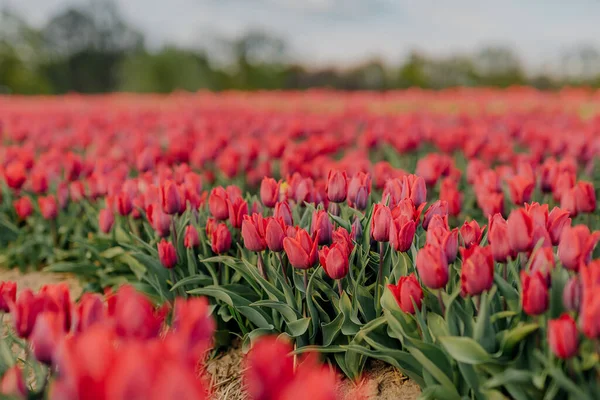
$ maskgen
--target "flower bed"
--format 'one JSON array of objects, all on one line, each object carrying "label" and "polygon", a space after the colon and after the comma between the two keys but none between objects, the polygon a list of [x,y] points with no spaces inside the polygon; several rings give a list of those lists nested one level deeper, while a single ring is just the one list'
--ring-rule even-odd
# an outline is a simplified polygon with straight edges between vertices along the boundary
[{"label": "flower bed", "polygon": [[[47,271],[75,273],[86,282],[86,292],[118,291],[144,305],[144,313],[123,304],[123,310],[103,311],[92,333],[84,332],[41,294],[15,298],[9,284],[2,299],[16,321],[15,334],[26,339],[41,325],[55,341],[41,357],[36,342],[8,339],[34,349],[31,356],[51,366],[38,389],[62,390],[62,369],[77,377],[86,366],[62,366],[53,349],[86,346],[86,340],[105,341],[107,350],[99,359],[126,364],[119,356],[150,364],[155,353],[164,355],[191,380],[163,387],[153,368],[144,369],[155,395],[180,388],[191,398],[205,396],[210,390],[194,369],[210,346],[223,347],[239,336],[244,353],[258,345],[247,361],[256,367],[247,379],[251,399],[289,398],[318,380],[323,399],[337,397],[335,376],[317,362],[315,355],[351,379],[359,379],[369,358],[393,365],[422,388],[422,398],[598,398],[600,317],[600,264],[594,247],[600,238],[596,208],[597,157],[600,152],[600,120],[578,114],[596,106],[596,92],[572,91],[551,94],[516,88],[503,91],[478,90],[344,94],[336,92],[181,94],[166,97],[117,95],[97,97],[31,98],[0,98],[3,191],[0,217],[3,264],[10,266],[48,265]],[[213,340],[175,339],[178,320],[189,320],[195,336],[199,309],[214,322]],[[143,314],[144,341],[132,343],[119,327],[118,311],[124,321]],[[18,313],[31,308],[58,316],[30,319],[21,327]],[[113,385],[108,375],[101,375],[98,393]],[[93,295],[86,293],[77,307],[85,308]],[[135,392],[125,376],[119,384]],[[4,380],[15,383],[13,367]],[[178,304],[194,315],[178,314]],[[174,350],[185,348],[189,361]]]}]

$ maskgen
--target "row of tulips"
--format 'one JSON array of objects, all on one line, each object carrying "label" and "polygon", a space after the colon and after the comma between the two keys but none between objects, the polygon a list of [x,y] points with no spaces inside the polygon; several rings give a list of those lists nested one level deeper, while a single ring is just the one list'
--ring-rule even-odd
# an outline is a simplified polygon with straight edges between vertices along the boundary
[{"label": "row of tulips", "polygon": [[[86,292],[77,302],[72,302],[66,284],[46,285],[37,293],[25,288],[17,298],[15,282],[0,282],[0,307],[3,313],[8,313],[12,323],[3,318],[6,335],[2,344],[2,363],[0,373],[0,395],[16,399],[43,398],[66,400],[71,399],[190,399],[197,400],[210,398],[211,390],[204,368],[207,352],[211,348],[215,324],[210,315],[208,302],[204,298],[182,299],[157,307],[146,297],[129,286],[123,286],[113,293],[109,291],[103,296]],[[244,384],[250,399],[295,399],[299,389],[312,398],[330,400],[338,398],[336,372],[330,368],[321,365],[314,353],[295,361],[291,353],[293,349],[291,343],[266,336],[258,341],[245,360]]]},{"label": "row of tulips", "polygon": [[[7,245],[2,255],[9,266],[50,263],[49,270],[76,273],[89,283],[86,289],[97,292],[129,282],[160,303],[201,295],[209,298],[216,323],[216,344],[227,344],[232,335],[242,335],[245,351],[265,333],[277,333],[294,342],[297,354],[319,349],[348,376],[357,378],[369,357],[395,365],[422,387],[424,398],[536,398],[559,396],[593,398],[598,394],[598,306],[595,244],[598,240],[595,160],[600,150],[596,118],[584,120],[570,111],[545,108],[553,99],[576,105],[591,100],[584,94],[545,96],[509,91],[496,93],[498,99],[510,99],[504,113],[437,113],[429,109],[397,115],[374,112],[367,107],[372,95],[338,96],[346,109],[308,110],[303,100],[332,101],[329,93],[285,94],[304,106],[290,112],[267,94],[252,95],[272,102],[243,102],[235,95],[184,95],[146,102],[124,98],[120,109],[109,102],[119,96],[76,101],[66,97],[70,110],[49,100],[14,100],[0,113],[6,147],[1,149],[4,181],[0,241]],[[453,98],[458,107],[472,105],[471,93]],[[445,94],[417,94],[417,99],[446,99]],[[412,98],[391,96],[389,105]],[[489,103],[492,98],[480,91],[480,97]]]}]

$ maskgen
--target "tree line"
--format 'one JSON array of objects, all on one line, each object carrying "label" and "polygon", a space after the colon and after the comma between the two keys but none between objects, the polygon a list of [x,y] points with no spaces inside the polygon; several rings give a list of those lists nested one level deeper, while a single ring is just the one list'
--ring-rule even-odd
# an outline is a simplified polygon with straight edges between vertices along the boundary
[{"label": "tree line", "polygon": [[[510,48],[499,46],[486,47],[474,53],[444,57],[432,57],[414,51],[399,65],[390,65],[376,59],[343,68],[313,68],[290,61],[285,42],[264,32],[252,31],[232,40],[220,40],[212,51],[169,46],[152,51],[145,44],[144,36],[123,19],[114,3],[96,0],[83,7],[70,8],[53,17],[41,28],[32,27],[16,13],[6,9],[0,12],[0,93],[43,94],[75,92],[96,93],[119,91],[167,93],[176,90],[218,90],[300,89],[324,87],[346,90],[384,90],[413,87],[436,89],[458,86],[482,86],[503,87],[526,84],[543,89],[559,88],[567,85],[600,87],[600,52],[588,45],[567,51],[561,58],[562,74],[526,73],[520,59]],[[227,62],[216,62],[216,52],[230,55]]]}]

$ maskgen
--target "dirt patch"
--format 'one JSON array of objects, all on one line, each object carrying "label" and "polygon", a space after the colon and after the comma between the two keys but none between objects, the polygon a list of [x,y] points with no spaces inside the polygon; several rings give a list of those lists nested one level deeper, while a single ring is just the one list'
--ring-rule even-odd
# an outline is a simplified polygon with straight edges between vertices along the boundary
[{"label": "dirt patch", "polygon": [[18,269],[0,269],[0,281],[13,281],[17,283],[17,287],[18,293],[24,289],[30,289],[36,292],[45,284],[54,284],[63,282],[67,284],[71,293],[72,299],[76,299],[82,294],[82,286],[79,280],[72,276],[67,274],[63,274],[39,271],[29,271],[25,273],[20,272]]}]

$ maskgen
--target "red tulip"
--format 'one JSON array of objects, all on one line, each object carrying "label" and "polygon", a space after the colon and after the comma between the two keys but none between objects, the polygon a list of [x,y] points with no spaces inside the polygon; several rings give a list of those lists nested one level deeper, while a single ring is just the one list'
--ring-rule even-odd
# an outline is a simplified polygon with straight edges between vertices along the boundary
[{"label": "red tulip", "polygon": [[265,240],[268,248],[272,251],[277,252],[281,252],[283,249],[283,240],[286,236],[286,232],[287,228],[282,218],[269,218],[266,227],[265,236]]},{"label": "red tulip", "polygon": [[583,332],[589,339],[597,339],[600,335],[600,296],[597,295],[600,290],[600,260],[594,260],[586,266],[582,266],[580,271],[582,287],[582,300],[580,314],[580,324]]},{"label": "red tulip", "polygon": [[410,198],[417,207],[426,202],[427,189],[426,188],[425,180],[421,177],[414,175],[404,175],[402,182],[402,190],[401,199]]},{"label": "red tulip", "polygon": [[273,400],[278,399],[287,384],[292,381],[294,374],[294,364],[293,359],[289,354],[293,351],[293,347],[287,342],[278,339],[274,336],[266,336],[260,338],[254,345],[248,354],[246,360],[246,371],[244,375],[244,383],[250,398],[256,400]]},{"label": "red tulip", "polygon": [[[211,247],[213,251],[217,254],[223,254],[227,252],[231,247],[232,241],[230,232],[226,224],[221,223],[215,226],[211,233]],[[242,236],[244,236],[243,233],[243,224],[242,227]]]},{"label": "red tulip", "polygon": [[415,207],[413,202],[409,199],[402,199],[392,210],[392,218],[395,219],[402,215],[404,215],[409,218],[413,220],[417,223],[419,222],[421,214],[425,204],[423,204],[419,207]]},{"label": "red tulip", "polygon": [[348,202],[350,206],[355,207],[360,210],[364,210],[366,207],[368,201],[368,197],[371,192],[371,179],[370,175],[363,172],[359,172],[351,178],[348,185]]},{"label": "red tulip", "polygon": [[508,226],[508,237],[510,245],[513,251],[518,252],[522,252],[530,250],[533,245],[533,223],[531,218],[524,209],[520,208],[512,211],[507,220]]},{"label": "red tulip", "polygon": [[157,244],[158,250],[159,259],[164,268],[171,269],[175,267],[178,261],[177,253],[175,248],[173,244],[163,239]]},{"label": "red tulip", "polygon": [[596,196],[593,184],[589,182],[585,181],[579,181],[576,186],[577,191],[576,193],[575,200],[578,213],[593,213],[596,209]]},{"label": "red tulip", "polygon": [[43,298],[45,305],[45,310],[62,313],[64,322],[64,328],[65,332],[69,331],[72,325],[71,310],[72,304],[71,304],[69,287],[64,283],[60,283],[56,284],[43,285],[37,296]]},{"label": "red tulip", "polygon": [[548,323],[548,342],[551,350],[558,358],[567,359],[576,355],[578,350],[578,331],[574,319],[566,313],[561,315],[558,319],[550,320]]},{"label": "red tulip", "polygon": [[391,212],[390,208],[384,205],[380,204],[375,204],[374,206],[371,224],[371,236],[375,241],[380,242],[388,242],[390,235],[390,229],[392,218]]},{"label": "red tulip", "polygon": [[132,211],[133,209],[133,205],[132,201],[131,196],[129,193],[125,192],[121,192],[117,197],[117,209],[119,213],[121,216],[125,216],[129,215]]},{"label": "red tulip", "polygon": [[160,187],[160,199],[162,208],[165,213],[169,215],[173,215],[179,213],[182,206],[182,200],[180,191],[175,182],[167,180]]},{"label": "red tulip", "polygon": [[190,358],[191,365],[195,367],[197,363],[206,353],[212,346],[213,335],[216,327],[214,319],[211,317],[209,304],[206,298],[192,298],[188,299],[176,298],[173,313],[172,328],[174,336],[181,341],[185,349],[186,356]]},{"label": "red tulip", "polygon": [[488,216],[496,214],[504,214],[504,197],[503,193],[491,193],[479,194],[476,190],[477,203],[479,207],[482,211],[484,216]]},{"label": "red tulip", "polygon": [[318,241],[319,245],[326,245],[330,244],[332,240],[332,236],[333,226],[329,218],[327,211],[323,210],[313,212],[311,227],[311,234],[317,234]]},{"label": "red tulip", "polygon": [[110,232],[113,226],[114,222],[115,221],[113,212],[110,210],[105,208],[105,209],[100,210],[99,214],[98,215],[98,224],[101,232],[105,233],[105,234]]},{"label": "red tulip", "polygon": [[61,313],[43,312],[37,317],[35,325],[29,339],[29,341],[33,349],[33,353],[37,360],[47,365],[51,365],[54,359],[54,355],[58,348],[61,341],[65,336],[64,325],[64,317]]},{"label": "red tulip", "polygon": [[481,247],[475,245],[466,249],[461,249],[461,253],[463,261],[460,278],[461,280],[461,294],[464,296],[469,295],[473,296],[481,294],[482,292],[491,288],[493,284],[494,274],[494,261],[490,247]]},{"label": "red tulip", "polygon": [[494,261],[503,263],[507,261],[508,257],[513,257],[514,253],[511,248],[508,236],[508,223],[499,213],[489,217],[488,241],[490,245]]},{"label": "red tulip", "polygon": [[29,217],[33,212],[33,207],[31,201],[29,197],[22,197],[14,201],[13,205],[19,219],[23,220]]},{"label": "red tulip", "polygon": [[296,233],[295,237],[288,237],[284,238],[283,243],[284,249],[291,265],[295,268],[300,269],[309,269],[314,266],[317,260],[318,241],[315,234],[312,239],[304,229],[298,229]]},{"label": "red tulip", "polygon": [[448,228],[441,226],[434,226],[431,222],[426,235],[426,243],[442,249],[446,257],[447,262],[450,263],[454,262],[456,258],[458,250],[458,234],[459,232],[457,228],[450,230]]},{"label": "red tulip", "polygon": [[319,260],[321,265],[329,277],[334,280],[341,279],[347,275],[349,268],[349,264],[347,248],[343,243],[333,243],[330,247],[324,246],[319,252]]},{"label": "red tulip", "polygon": [[549,299],[548,288],[546,283],[546,279],[539,270],[528,275],[525,271],[521,271],[522,293],[522,304],[524,312],[531,316],[543,314],[548,308]]},{"label": "red tulip", "polygon": [[563,294],[562,298],[564,307],[569,311],[573,311],[578,312],[580,308],[582,297],[582,286],[578,276],[572,276],[567,282],[563,290]]},{"label": "red tulip", "polygon": [[266,249],[267,245],[265,237],[268,220],[264,219],[261,214],[254,214],[251,216],[245,215],[243,219],[241,232],[245,247],[250,251],[259,252]]},{"label": "red tulip", "polygon": [[270,208],[274,207],[277,203],[279,199],[280,184],[274,178],[264,177],[261,182],[260,191],[260,197],[262,202],[265,206]]},{"label": "red tulip", "polygon": [[347,197],[348,189],[348,180],[347,175],[345,171],[334,170],[330,170],[328,175],[326,191],[328,200],[335,203],[340,203],[345,201]]},{"label": "red tulip", "polygon": [[[168,310],[166,306],[157,309],[148,298],[134,289],[129,285],[125,285],[120,287],[113,300],[114,304],[113,312],[112,316],[115,324],[115,331],[118,336],[124,338],[147,340],[157,338],[161,332],[165,319]],[[109,313],[111,308],[109,303]]]},{"label": "red tulip", "polygon": [[441,183],[440,192],[440,200],[447,201],[448,207],[449,215],[456,216],[461,212],[462,195],[458,189],[456,182],[450,178],[444,178]]},{"label": "red tulip", "polygon": [[579,270],[580,266],[589,262],[594,248],[600,238],[600,232],[595,232],[591,233],[589,229],[586,225],[578,225],[573,227],[565,227],[562,232],[560,242],[558,246],[558,252],[559,258],[565,268],[576,271]]},{"label": "red tulip", "polygon": [[19,365],[14,365],[14,366],[5,371],[4,374],[0,380],[0,394],[16,399],[27,399],[28,392],[21,368]]},{"label": "red tulip", "polygon": [[221,221],[228,219],[229,215],[228,199],[228,195],[226,191],[221,187],[216,187],[211,190],[209,197],[209,209],[212,216]]},{"label": "red tulip", "polygon": [[30,182],[31,190],[36,194],[41,195],[46,193],[48,189],[48,182],[47,175],[43,172],[37,172],[31,174]]},{"label": "red tulip", "polygon": [[27,178],[27,172],[25,167],[23,163],[19,161],[13,161],[4,169],[5,180],[10,189],[18,190],[22,187],[25,182]]},{"label": "red tulip", "polygon": [[550,282],[551,277],[551,273],[554,267],[554,255],[552,247],[543,247],[538,249],[532,254],[530,268],[532,272],[538,271]]},{"label": "red tulip", "polygon": [[15,303],[16,299],[16,294],[17,286],[15,282],[9,281],[2,281],[0,284],[0,311],[5,312],[9,312],[11,304]]},{"label": "red tulip", "polygon": [[52,311],[59,312],[58,306],[54,303],[48,303],[46,296],[35,296],[30,289],[25,289],[20,294],[16,302],[9,305],[14,324],[15,331],[20,338],[28,338],[31,334],[38,316],[42,312],[48,308],[48,311]]},{"label": "red tulip", "polygon": [[448,206],[447,202],[442,200],[438,200],[429,207],[425,213],[424,218],[422,224],[424,229],[427,230],[431,220],[435,215],[446,216],[448,215]]},{"label": "red tulip", "polygon": [[293,219],[291,210],[289,204],[286,202],[278,202],[275,206],[274,212],[273,215],[275,218],[282,218],[284,222],[287,226],[292,226],[293,224]]},{"label": "red tulip", "polygon": [[76,320],[75,331],[79,333],[85,331],[95,324],[103,321],[106,317],[106,311],[104,303],[99,295],[91,293],[84,293],[79,300],[75,308]]},{"label": "red tulip", "polygon": [[171,216],[163,212],[161,207],[154,205],[149,205],[146,211],[147,216],[151,224],[160,237],[165,237],[170,234],[172,218]]},{"label": "red tulip", "polygon": [[440,289],[445,287],[448,281],[449,273],[446,254],[438,247],[428,244],[427,244],[417,252],[416,267],[420,278],[424,285],[432,289]]},{"label": "red tulip", "polygon": [[460,229],[460,233],[464,247],[468,248],[474,245],[478,245],[482,238],[485,225],[480,229],[478,222],[473,220],[467,223],[466,220]]},{"label": "red tulip", "polygon": [[343,245],[346,249],[348,255],[350,255],[354,249],[354,245],[351,238],[350,234],[347,230],[342,227],[338,227],[333,233],[333,243]]},{"label": "red tulip", "polygon": [[192,225],[188,225],[185,230],[184,239],[184,244],[186,248],[194,248],[199,246],[200,245],[200,241],[199,236],[197,229],[193,226]]},{"label": "red tulip", "polygon": [[561,209],[557,207],[554,207],[548,216],[547,226],[547,230],[550,235],[551,241],[554,246],[558,245],[560,240],[561,235],[564,228],[571,225],[571,220],[569,217],[569,212]]},{"label": "red tulip", "polygon": [[401,277],[398,281],[397,285],[388,284],[388,288],[391,292],[401,310],[406,313],[415,314],[415,304],[417,309],[420,309],[422,304],[423,294],[421,287],[414,273],[407,276]]},{"label": "red tulip", "polygon": [[44,219],[51,220],[55,219],[58,214],[58,206],[55,197],[51,195],[45,197],[38,197],[38,204],[41,213]]},{"label": "red tulip", "polygon": [[227,200],[229,212],[229,219],[233,228],[237,229],[241,228],[244,216],[248,214],[248,207],[247,202],[240,197],[233,201]]},{"label": "red tulip", "polygon": [[393,249],[400,252],[405,252],[409,250],[413,242],[416,229],[416,225],[414,221],[405,216],[401,215],[399,218],[393,219],[390,225],[390,235],[389,242]]},{"label": "red tulip", "polygon": [[535,184],[535,182],[526,177],[518,175],[508,180],[508,185],[512,201],[516,205],[520,206],[530,201],[533,191]]}]

